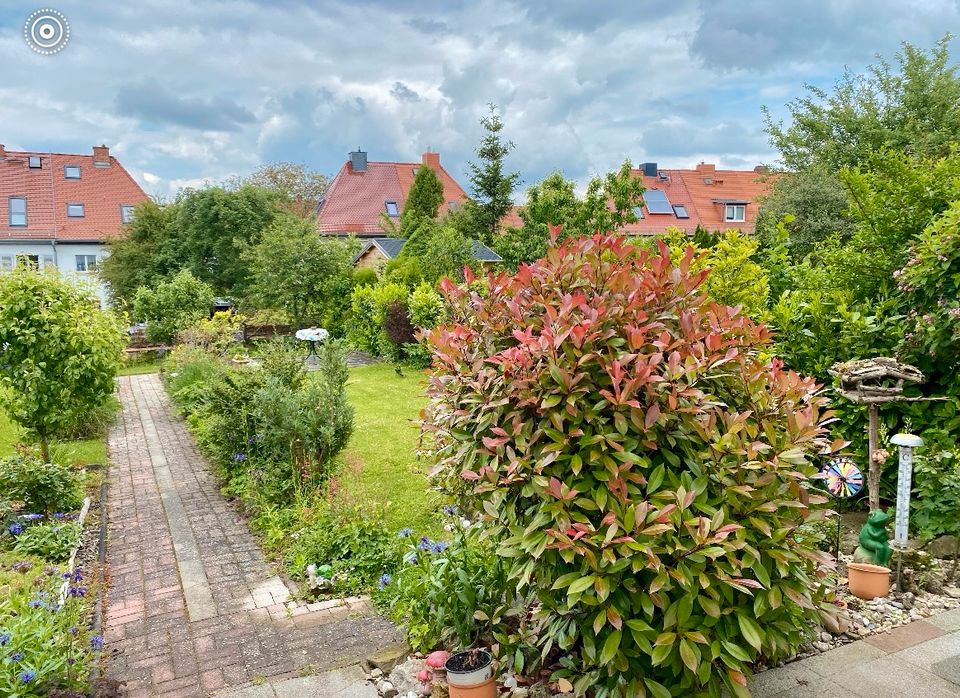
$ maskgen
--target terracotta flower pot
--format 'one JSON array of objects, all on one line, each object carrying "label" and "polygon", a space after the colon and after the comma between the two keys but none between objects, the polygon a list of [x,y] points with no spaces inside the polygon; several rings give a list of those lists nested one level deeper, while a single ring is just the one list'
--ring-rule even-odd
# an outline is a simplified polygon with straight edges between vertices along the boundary
[{"label": "terracotta flower pot", "polygon": [[474,649],[452,655],[445,663],[449,693],[449,698],[496,698],[496,686],[494,677],[492,656],[484,650]]},{"label": "terracotta flower pot", "polygon": [[889,592],[889,576],[891,571],[889,568],[871,564],[850,562],[847,567],[849,589],[852,594],[862,599],[869,600],[879,597],[885,597]]}]

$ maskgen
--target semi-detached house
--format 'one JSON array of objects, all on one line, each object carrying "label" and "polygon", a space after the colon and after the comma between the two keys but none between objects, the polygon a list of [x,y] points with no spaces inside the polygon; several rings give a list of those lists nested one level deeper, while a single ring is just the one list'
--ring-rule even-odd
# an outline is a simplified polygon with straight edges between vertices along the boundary
[{"label": "semi-detached house", "polygon": [[55,268],[69,278],[91,281],[95,286],[102,302],[106,301],[106,289],[96,276],[97,266],[106,254],[106,242],[122,235],[124,225],[132,220],[134,207],[149,197],[105,146],[97,146],[87,155],[42,152],[8,151],[0,144],[0,272],[11,271],[17,263],[30,264],[41,269]]}]

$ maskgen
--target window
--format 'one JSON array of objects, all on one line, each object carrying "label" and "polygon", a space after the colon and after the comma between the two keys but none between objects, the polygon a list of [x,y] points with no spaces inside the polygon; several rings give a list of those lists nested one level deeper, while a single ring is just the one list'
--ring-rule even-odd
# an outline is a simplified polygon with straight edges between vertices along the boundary
[{"label": "window", "polygon": [[122,223],[127,224],[133,222],[134,212],[134,205],[122,204],[120,208],[121,214],[121,219]]},{"label": "window", "polygon": [[675,214],[678,219],[688,219],[689,215],[684,205],[674,205],[673,208]]},{"label": "window", "polygon": [[40,156],[28,156],[28,165],[30,169],[40,169],[42,166],[42,160]]},{"label": "window", "polygon": [[8,199],[9,207],[9,225],[12,227],[27,227],[27,201],[25,197],[11,197]]},{"label": "window", "polygon": [[13,270],[14,266],[14,257],[10,255],[0,256],[0,271],[4,272],[8,272]]},{"label": "window", "polygon": [[459,210],[460,206],[459,202],[455,201],[448,201],[447,204],[448,204],[448,208],[449,210],[454,212],[458,210]]},{"label": "window", "polygon": [[96,270],[98,261],[96,255],[84,254],[75,255],[76,271],[81,272],[91,272]]},{"label": "window", "polygon": [[657,189],[649,189],[643,195],[647,209],[650,214],[673,214],[674,212],[665,193]]},{"label": "window", "polygon": [[66,179],[81,179],[81,171],[80,166],[74,165],[66,165],[64,168],[64,175]]},{"label": "window", "polygon": [[67,217],[84,217],[85,213],[83,203],[67,203]]},{"label": "window", "polygon": [[741,222],[745,221],[745,204],[725,204],[725,213],[724,220],[728,222]]},{"label": "window", "polygon": [[21,266],[26,268],[39,269],[40,260],[39,255],[23,254],[18,254],[16,257],[18,266]]},{"label": "window", "polygon": [[396,201],[386,201],[385,203],[386,211],[389,216],[394,217],[399,215],[399,209],[398,205]]},{"label": "window", "polygon": [[55,268],[53,256],[51,255],[44,255],[41,260],[42,260],[41,269],[53,269]]},{"label": "window", "polygon": [[419,168],[419,167],[414,167],[413,166],[412,171],[415,178],[418,172]]},{"label": "window", "polygon": [[644,218],[643,210],[641,206],[633,207],[632,211],[638,220]]}]

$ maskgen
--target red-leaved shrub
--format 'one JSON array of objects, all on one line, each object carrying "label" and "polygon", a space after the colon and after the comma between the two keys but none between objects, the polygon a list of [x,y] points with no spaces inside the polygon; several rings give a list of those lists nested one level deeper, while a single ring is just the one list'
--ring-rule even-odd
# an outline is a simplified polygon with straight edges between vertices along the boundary
[{"label": "red-leaved shrub", "polygon": [[700,290],[707,271],[691,273],[692,250],[675,266],[664,244],[655,252],[639,250],[623,238],[598,236],[566,241],[514,275],[489,276],[482,294],[444,282],[455,320],[429,333],[435,362],[424,426],[433,438],[437,482],[484,512],[520,591],[537,597],[531,631],[544,661],[572,680],[578,692],[598,696],[719,696],[723,688],[744,696],[748,665],[762,655],[771,658],[794,652],[822,608],[826,556],[794,536],[821,498],[808,492],[812,453],[824,450],[824,403],[813,381],[783,370],[781,362],[764,358],[770,333],[732,309],[714,304]]}]

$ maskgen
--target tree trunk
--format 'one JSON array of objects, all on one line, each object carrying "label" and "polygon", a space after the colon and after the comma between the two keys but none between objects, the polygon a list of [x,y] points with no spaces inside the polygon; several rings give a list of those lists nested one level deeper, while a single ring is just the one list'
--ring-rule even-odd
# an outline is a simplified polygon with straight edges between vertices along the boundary
[{"label": "tree trunk", "polygon": [[951,581],[955,581],[957,577],[958,559],[960,556],[960,536],[957,536],[956,539],[957,540],[953,557],[953,563],[950,577]]},{"label": "tree trunk", "polygon": [[868,430],[868,486],[869,506],[870,512],[879,509],[879,487],[882,464],[875,461],[874,454],[878,448],[878,407],[872,403],[868,408],[869,423]]},{"label": "tree trunk", "polygon": [[45,437],[41,437],[40,442],[41,455],[44,463],[50,463],[50,456],[49,445],[48,441]]}]

